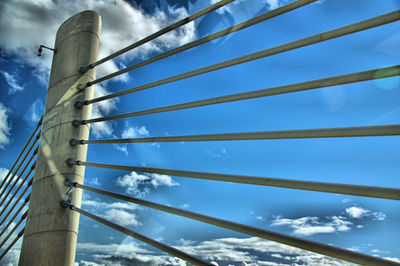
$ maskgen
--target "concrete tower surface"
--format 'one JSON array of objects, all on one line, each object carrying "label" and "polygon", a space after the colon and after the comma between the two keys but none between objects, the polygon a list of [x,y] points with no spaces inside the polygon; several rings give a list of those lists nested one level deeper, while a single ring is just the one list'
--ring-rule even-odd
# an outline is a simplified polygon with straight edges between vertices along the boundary
[{"label": "concrete tower surface", "polygon": [[95,79],[95,69],[91,69],[83,75],[79,73],[79,68],[97,61],[101,23],[100,15],[93,11],[85,11],[71,17],[62,24],[56,35],[55,49],[49,83],[38,154],[28,214],[20,256],[19,265],[44,266],[74,265],[79,219],[79,214],[60,207],[60,201],[69,197],[73,205],[80,206],[81,202],[81,190],[75,190],[70,194],[66,194],[67,188],[64,184],[65,178],[76,182],[83,183],[85,168],[81,166],[70,166],[65,162],[69,158],[80,160],[86,160],[87,145],[70,146],[69,142],[70,138],[81,139],[88,139],[89,131],[89,125],[83,125],[75,128],[72,124],[73,120],[89,119],[91,114],[91,105],[78,109],[74,107],[74,102],[92,99],[93,95],[93,87],[88,87],[83,90],[77,88],[79,84],[84,84]]}]

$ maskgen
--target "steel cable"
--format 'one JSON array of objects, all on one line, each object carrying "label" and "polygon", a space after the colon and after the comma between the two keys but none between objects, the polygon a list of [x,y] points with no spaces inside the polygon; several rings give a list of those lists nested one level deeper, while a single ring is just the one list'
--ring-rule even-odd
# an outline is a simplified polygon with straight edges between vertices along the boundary
[{"label": "steel cable", "polygon": [[3,188],[3,189],[0,194],[0,198],[1,198],[9,185],[12,181],[15,176],[21,167],[32,150],[36,143],[39,139],[40,137],[40,133],[42,132],[39,132],[36,137],[34,142],[32,143],[27,152],[24,156],[19,165],[11,177],[8,181],[7,183]]},{"label": "steel cable", "polygon": [[63,201],[62,206],[69,209],[77,212],[88,217],[105,225],[121,232],[135,238],[163,251],[180,258],[195,265],[210,265],[208,266],[214,265],[177,249],[173,247],[169,246],[140,234],[119,225],[111,222],[93,214],[83,210],[67,202]]},{"label": "steel cable", "polygon": [[169,83],[203,74],[221,69],[240,64],[258,59],[292,50],[325,41],[364,30],[390,23],[400,20],[400,10],[382,15],[328,31],[281,45],[270,48],[257,52],[232,59],[212,65],[187,72],[153,82],[135,87],[119,92],[110,94],[83,102],[87,105],[131,93],[147,89]]},{"label": "steel cable", "polygon": [[164,205],[153,202],[127,196],[107,191],[96,189],[96,192],[105,195],[144,206],[191,219],[221,227],[254,236],[295,247],[329,256],[359,264],[365,265],[369,265],[373,264],[378,265],[400,265],[397,263],[372,256],[345,249],[291,236],[282,234],[267,230],[233,222],[185,210]]},{"label": "steel cable", "polygon": [[14,168],[24,152],[31,141],[33,137],[34,136],[41,125],[43,120],[43,116],[39,121],[36,127],[28,140],[20,153],[12,166],[5,177],[2,181],[1,185],[0,186],[0,192],[4,184],[7,180],[9,176],[12,172]]},{"label": "steel cable", "polygon": [[166,142],[183,142],[206,141],[226,141],[249,140],[285,139],[321,138],[357,137],[380,136],[389,136],[400,135],[400,124],[396,124],[392,125],[369,126],[349,127],[328,128],[312,129],[292,130],[270,131],[249,132],[237,133],[207,134],[201,135],[189,135],[177,136],[155,137],[133,138],[112,139],[82,140],[70,139],[70,145],[85,144],[104,144],[127,143],[143,143]]},{"label": "steel cable", "polygon": [[[33,182],[33,178],[31,178],[31,179],[28,183],[28,184],[20,194],[16,201],[13,204],[9,210],[3,218],[0,223],[0,227],[12,212],[14,209],[18,204],[23,196],[31,186]],[[29,200],[30,195],[28,195],[27,199],[24,200]],[[18,214],[18,211],[17,212]]]},{"label": "steel cable", "polygon": [[[327,87],[351,83],[378,79],[391,77],[400,75],[400,65],[392,66],[365,71],[331,77],[309,81],[280,86],[246,92],[222,96],[173,105],[126,113],[79,121],[80,120],[75,120],[74,125],[84,124],[126,118],[173,111],[218,104],[256,98],[263,97],[267,97],[282,94],[291,93],[314,89]],[[77,102],[78,106],[81,102]]]},{"label": "steel cable", "polygon": [[206,36],[199,39],[176,48],[141,62],[108,75],[94,80],[95,81],[88,82],[86,86],[90,86],[112,78],[149,64],[179,53],[227,35],[241,30],[251,26],[283,14],[306,5],[318,1],[316,0],[298,0],[272,10],[253,18],[220,31]]},{"label": "steel cable", "polygon": [[[3,198],[0,203],[0,207],[7,199],[7,198],[12,191],[15,186],[21,178],[25,172],[25,171],[28,167],[36,155],[38,151],[38,147],[31,156],[28,161],[25,165],[21,172],[20,172],[18,176],[14,181],[14,182],[11,187],[9,187],[8,191],[4,196],[3,194]],[[31,169],[33,172],[32,166]],[[5,192],[5,191],[6,190],[2,191]],[[12,180],[11,178],[10,181]],[[7,186],[6,187],[7,189]]]},{"label": "steel cable", "polygon": [[7,224],[5,225],[0,233],[0,237],[2,236],[7,229],[12,223],[14,220],[26,205],[29,202],[30,198],[30,193],[25,199],[23,203],[20,207],[11,218]]},{"label": "steel cable", "polygon": [[222,0],[196,13],[178,21],[148,36],[141,40],[110,55],[80,70],[81,73],[85,73],[88,69],[93,68],[101,64],[118,56],[131,50],[156,38],[175,29],[196,19],[223,6],[230,3],[235,0]]},{"label": "steel cable", "polygon": [[3,240],[0,244],[0,248],[3,247],[3,246],[12,235],[19,226],[25,219],[27,215],[28,211],[26,211],[21,217],[19,221],[17,223],[13,228]]},{"label": "steel cable", "polygon": [[[257,185],[306,190],[312,191],[334,193],[361,196],[372,197],[396,200],[400,200],[400,189],[381,187],[332,183],[277,178],[224,174],[190,171],[166,169],[143,167],[105,164],[77,161],[72,161],[68,162],[72,165],[80,165],[92,167],[121,170],[160,174],[190,178],[228,182]],[[77,184],[79,186],[83,188],[83,185]]]},{"label": "steel cable", "polygon": [[19,238],[23,236],[25,227],[18,233],[17,237],[12,241],[12,242],[3,252],[0,256],[0,261],[3,258],[14,245],[19,239]]},{"label": "steel cable", "polygon": [[14,192],[12,196],[8,198],[10,199],[8,201],[5,205],[0,212],[0,218],[3,213],[4,213],[7,208],[19,191],[23,186],[28,178],[35,168],[35,164],[34,162],[30,170],[26,175],[25,177],[17,188]]}]

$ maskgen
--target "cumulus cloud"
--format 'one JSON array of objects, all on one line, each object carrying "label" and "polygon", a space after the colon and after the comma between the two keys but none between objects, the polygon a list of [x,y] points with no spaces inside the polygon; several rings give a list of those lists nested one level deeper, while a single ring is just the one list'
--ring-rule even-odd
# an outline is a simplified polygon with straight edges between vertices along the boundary
[{"label": "cumulus cloud", "polygon": [[279,0],[265,0],[265,3],[268,4],[270,9],[275,9],[279,7]]},{"label": "cumulus cloud", "polygon": [[146,248],[140,247],[137,243],[133,242],[129,242],[127,243],[119,243],[107,244],[85,243],[77,243],[77,251],[88,251],[97,253],[110,254],[129,254],[130,252],[143,253],[151,253]]},{"label": "cumulus cloud", "polygon": [[181,238],[176,242],[181,246],[188,246],[192,245],[196,243],[196,241],[189,240],[187,239]]},{"label": "cumulus cloud", "polygon": [[400,263],[400,259],[396,257],[384,257],[384,259],[385,259],[399,263]]},{"label": "cumulus cloud", "polygon": [[[1,265],[8,266],[18,265],[18,264],[22,242],[22,238],[20,238],[14,245],[1,260]],[[10,239],[15,239],[20,231],[22,230],[23,226],[24,225],[19,225],[18,229],[10,236],[10,238],[6,243],[7,246],[11,241]],[[4,233],[3,237],[9,234],[11,230],[15,227],[16,223],[14,222],[13,221]],[[24,212],[26,211],[26,207],[23,211]],[[3,249],[2,252],[4,251]]]},{"label": "cumulus cloud", "polygon": [[387,215],[382,212],[372,212],[361,207],[355,206],[353,206],[345,209],[346,212],[349,216],[350,217],[354,219],[358,219],[369,218],[375,220],[381,221],[385,220],[386,216]]},{"label": "cumulus cloud", "polygon": [[0,168],[0,181],[2,181],[5,177],[9,171],[9,169],[4,168]]},{"label": "cumulus cloud", "polygon": [[[117,109],[116,104],[118,99],[111,99],[103,101],[93,104],[92,113],[92,118],[97,118],[102,117],[109,114],[113,110]],[[91,132],[96,138],[105,137],[112,135],[113,131],[111,122],[103,121],[104,122],[99,122],[91,124]],[[98,84],[94,85],[94,98],[96,98],[109,94],[106,88]]]},{"label": "cumulus cloud", "polygon": [[348,215],[353,218],[357,218],[357,219],[362,217],[366,215],[369,211],[360,207],[356,207],[354,206],[352,207],[346,208],[346,210],[345,210]]},{"label": "cumulus cloud", "polygon": [[[131,138],[146,137],[150,136],[150,134],[148,130],[147,130],[145,126],[137,127],[139,126],[130,126],[128,122],[127,123],[126,121],[124,130],[122,132],[121,137],[124,138]],[[127,157],[129,154],[128,149],[128,145],[124,144],[113,144],[113,147],[117,150],[123,152]],[[113,136],[113,138],[117,138],[117,136]],[[149,144],[152,145],[154,144]]]},{"label": "cumulus cloud", "polygon": [[[49,77],[49,71],[51,64],[51,53],[45,53],[39,58],[36,53],[38,47],[42,44],[52,47],[55,41],[55,35],[59,26],[69,17],[77,13],[88,9],[97,11],[102,16],[102,25],[101,42],[99,52],[99,59],[107,56],[169,25],[175,21],[188,16],[186,8],[169,7],[165,10],[157,10],[152,15],[147,14],[140,8],[125,1],[89,0],[81,1],[77,0],[65,1],[37,0],[38,1],[22,0],[18,1],[4,0],[0,5],[0,47],[4,53],[16,56],[14,61],[32,66],[34,70],[33,75],[46,84]],[[103,76],[117,71],[126,65],[125,61],[128,61],[135,57],[146,58],[152,53],[164,51],[184,44],[193,40],[196,36],[194,23],[190,22],[176,30],[166,34],[119,57],[114,60],[110,60],[98,67],[96,76]],[[108,114],[115,109],[115,100],[109,100],[93,105],[93,118],[101,117]],[[112,135],[113,131],[112,122],[99,122],[91,125],[93,135],[97,138]],[[23,89],[14,75],[1,71],[10,85],[10,94]],[[109,93],[103,86],[97,85],[95,89],[95,97],[99,97]],[[129,74],[123,74],[113,79],[125,82],[129,80]],[[3,136],[0,130],[0,138]]]},{"label": "cumulus cloud", "polygon": [[[141,9],[131,5],[124,1],[117,1],[112,4],[108,1],[91,1],[87,3],[88,8],[99,12],[102,17],[103,25],[102,38],[99,57],[103,57],[129,45],[159,30],[177,20],[187,16],[187,9],[170,7],[166,10],[158,10],[151,16],[144,13]],[[194,23],[192,22],[172,32],[166,34],[127,53],[121,57],[123,59],[131,57],[135,57],[146,58],[150,53],[159,52],[185,44],[195,38],[195,32]],[[116,71],[119,68],[115,62],[111,61],[98,69],[100,76]],[[121,80],[127,80],[128,76],[121,76]]]},{"label": "cumulus cloud", "polygon": [[344,262],[318,254],[303,250],[278,243],[254,237],[248,238],[222,238],[208,241],[204,241],[194,245],[177,247],[191,254],[197,255],[210,261],[213,260],[219,262],[236,262],[247,263],[244,265],[291,265],[295,264],[316,265],[351,265]]},{"label": "cumulus cloud", "polygon": [[119,177],[116,182],[118,186],[125,188],[126,192],[133,195],[137,197],[143,197],[147,195],[151,190],[159,187],[160,186],[166,186],[170,187],[179,185],[179,183],[173,180],[170,176],[166,175],[156,174],[140,174],[134,171],[129,174]]},{"label": "cumulus cloud", "polygon": [[20,238],[20,240],[15,244],[18,245],[19,243],[19,247],[14,246],[11,250],[8,251],[6,255],[2,258],[1,265],[6,266],[11,266],[18,265],[20,254],[20,248],[22,240],[22,238]]},{"label": "cumulus cloud", "polygon": [[127,145],[112,144],[113,148],[117,150],[118,151],[119,151],[123,152],[126,157],[129,155],[128,148],[127,150]]},{"label": "cumulus cloud", "polygon": [[387,215],[381,212],[374,212],[370,215],[376,220],[381,221],[385,220],[386,216]]},{"label": "cumulus cloud", "polygon": [[131,211],[136,210],[140,208],[138,205],[131,203],[121,202],[107,203],[102,201],[96,200],[85,199],[82,201],[82,205],[93,207],[100,209],[118,209],[129,210]]},{"label": "cumulus cloud", "polygon": [[9,137],[11,129],[8,120],[8,110],[0,101],[0,149],[4,149],[5,145],[9,144],[10,143],[10,139]]},{"label": "cumulus cloud", "polygon": [[293,233],[299,235],[303,235],[307,236],[316,234],[321,233],[333,233],[339,231],[346,231],[350,230],[351,222],[345,220],[345,217],[335,216],[329,217],[328,221],[322,223],[318,217],[303,217],[295,219],[290,219],[279,216],[272,221],[271,226],[282,226],[284,225],[294,229]]},{"label": "cumulus cloud", "polygon": [[[229,265],[240,263],[240,265],[328,265],[336,266],[352,264],[332,258],[278,243],[254,237],[248,238],[225,238],[215,239],[207,241],[197,242],[185,239],[181,239],[176,242],[179,244],[175,247],[185,252],[214,263],[216,265]],[[187,265],[182,260],[163,255],[166,253],[151,252],[145,249],[143,244],[122,244],[121,250],[116,250],[114,243],[108,246],[104,245],[86,244],[78,243],[78,250],[82,250],[79,247],[90,248],[96,253],[92,257],[95,263],[101,263],[105,265]]]},{"label": "cumulus cloud", "polygon": [[120,209],[111,209],[105,211],[104,216],[105,219],[118,223],[119,225],[126,226],[130,225],[137,226],[140,224],[140,223],[137,218],[136,214]]},{"label": "cumulus cloud", "polygon": [[[21,184],[23,179],[19,179],[18,178],[18,174],[15,173],[15,168],[14,170],[9,176],[6,183],[11,180],[12,182],[10,186],[10,187],[16,182],[14,181],[18,179],[18,182],[17,180],[17,185],[19,185]],[[9,169],[4,168],[0,168],[0,181],[1,181],[5,178],[9,171]],[[14,203],[16,199],[14,198],[12,198],[11,201],[11,203]],[[23,202],[23,200],[19,201],[22,202]]]},{"label": "cumulus cloud", "polygon": [[361,207],[353,206],[352,207],[346,208],[344,213],[347,215],[336,215],[322,218],[316,217],[304,217],[292,219],[280,216],[276,216],[272,222],[270,226],[286,226],[292,229],[294,234],[307,236],[316,234],[321,233],[328,233],[343,232],[348,231],[355,227],[356,228],[362,228],[365,226],[361,224],[355,225],[354,224],[355,221],[359,222],[361,221],[366,223],[372,220],[383,221],[387,215],[381,212],[372,212]]},{"label": "cumulus cloud", "polygon": [[82,260],[78,263],[79,262],[75,262],[75,266],[102,266],[102,264],[94,263],[95,262],[90,262],[83,260]]},{"label": "cumulus cloud", "polygon": [[84,180],[90,185],[100,186],[101,184],[98,178],[88,178]]},{"label": "cumulus cloud", "polygon": [[123,226],[130,226],[128,225],[137,226],[142,224],[140,222],[135,211],[141,208],[138,205],[130,203],[124,202],[118,202],[108,203],[98,200],[84,199],[81,204],[86,207],[93,208],[96,213],[101,216],[105,219],[109,220]]},{"label": "cumulus cloud", "polygon": [[19,91],[23,91],[24,89],[24,87],[20,85],[18,81],[16,76],[5,71],[1,70],[0,71],[0,72],[4,77],[6,81],[9,85],[8,95],[9,94],[14,94]]},{"label": "cumulus cloud", "polygon": [[[16,1],[6,0],[1,3],[0,14],[0,46],[8,53],[17,54],[22,61],[34,67],[43,81],[48,79],[49,68],[51,64],[51,57],[45,52],[41,58],[36,55],[36,49],[41,44],[52,46],[54,42],[56,32],[61,23],[71,16],[81,11],[89,9],[97,11],[101,15],[103,26],[99,54],[101,58],[127,46],[165,27],[175,21],[188,15],[187,9],[182,8],[170,7],[166,10],[158,10],[150,16],[139,8],[124,1],[108,1],[104,0],[94,1],[90,0],[82,1],[74,0],[66,2],[62,1],[40,0],[35,1],[25,0]],[[122,56],[118,60],[130,58],[134,56],[146,57],[149,53],[161,51],[187,43],[196,37],[194,23],[190,22],[184,26],[136,49]],[[116,62],[112,60],[98,68],[98,75],[103,76],[119,69]],[[128,75],[123,75],[118,78],[123,81],[128,79]]]},{"label": "cumulus cloud", "polygon": [[139,127],[135,126],[136,127],[129,127],[125,129],[122,133],[122,138],[131,138],[144,137],[149,136],[149,131],[143,126]]},{"label": "cumulus cloud", "polygon": [[125,243],[111,244],[104,245],[91,243],[77,243],[77,252],[90,252],[95,253],[92,257],[94,262],[85,261],[78,265],[150,265],[179,265],[184,266],[187,264],[180,259],[171,257],[163,253],[151,251],[145,248],[145,246],[136,242],[129,241]]}]

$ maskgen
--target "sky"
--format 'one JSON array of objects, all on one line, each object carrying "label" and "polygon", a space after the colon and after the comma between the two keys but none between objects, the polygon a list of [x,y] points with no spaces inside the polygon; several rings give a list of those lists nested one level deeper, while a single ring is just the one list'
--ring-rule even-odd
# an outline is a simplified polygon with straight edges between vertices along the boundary
[{"label": "sky", "polygon": [[[400,203],[390,200],[194,179],[87,167],[84,184],[273,231],[341,247],[400,262],[400,240],[398,232],[400,221]],[[178,20],[205,8],[216,1],[203,0],[111,1],[92,1],[6,0],[0,2],[0,178],[3,178],[22,148],[44,110],[52,53],[44,50],[41,57],[36,56],[38,45],[53,46],[57,29],[68,17],[87,9],[96,10],[103,18],[99,59],[104,57]],[[210,172],[400,188],[400,140],[398,136],[348,138],[127,144],[89,144],[87,161],[105,163]],[[91,124],[90,139],[124,138],[340,127],[400,124],[400,78],[389,78],[197,108]],[[311,80],[400,64],[400,23],[390,24],[236,66],[94,104],[92,116],[99,117]],[[127,89],[295,40],[397,10],[400,6],[399,0],[323,0],[133,71],[95,86],[95,97]],[[126,227],[219,265],[348,265],[343,261],[139,206],[89,192],[83,192],[82,208]],[[291,2],[286,0],[239,0],[100,66],[96,74],[100,77]],[[186,265],[181,261],[81,215],[75,265]],[[13,266],[17,263],[21,240],[0,263]]]}]

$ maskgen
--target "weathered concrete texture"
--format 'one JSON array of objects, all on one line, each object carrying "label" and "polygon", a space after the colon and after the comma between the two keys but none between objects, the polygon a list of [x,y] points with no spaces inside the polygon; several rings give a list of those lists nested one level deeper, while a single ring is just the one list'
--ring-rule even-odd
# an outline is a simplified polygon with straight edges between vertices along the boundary
[{"label": "weathered concrete texture", "polygon": [[[76,88],[81,83],[85,83],[95,78],[95,70],[91,70],[83,75],[79,74],[79,68],[97,61],[101,23],[99,15],[93,11],[84,11],[72,17],[62,24],[57,33],[55,47],[58,51],[54,54],[43,122],[34,180],[20,258],[19,265],[39,265],[43,266],[68,265],[74,265],[79,219],[79,214],[65,209],[60,206],[60,201],[68,196],[64,194],[68,189],[63,183],[66,178],[83,184],[84,176],[84,167],[80,166],[70,167],[65,163],[68,158],[80,160],[86,160],[87,145],[69,146],[70,138],[87,139],[89,134],[89,126],[85,125],[77,128],[73,127],[71,122],[76,119],[81,120],[90,118],[91,106],[86,106],[82,109],[77,109],[72,105],[78,100],[87,100],[93,98],[93,88],[89,87],[81,91]],[[81,205],[81,190],[75,190],[70,195],[73,204],[77,206]]]}]

